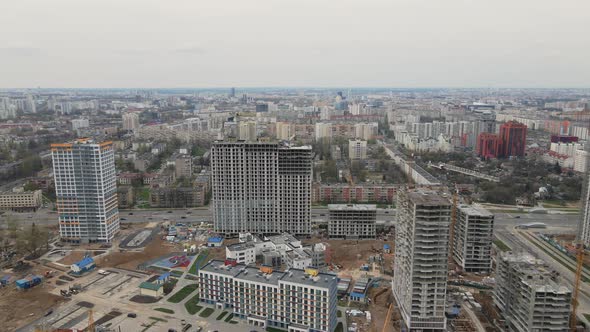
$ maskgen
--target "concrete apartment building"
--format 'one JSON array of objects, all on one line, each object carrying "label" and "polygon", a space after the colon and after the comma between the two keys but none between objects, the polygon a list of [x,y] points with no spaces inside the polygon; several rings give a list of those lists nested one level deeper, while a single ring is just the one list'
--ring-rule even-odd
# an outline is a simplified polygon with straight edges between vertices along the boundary
[{"label": "concrete apartment building", "polygon": [[235,317],[247,320],[248,324],[261,328],[272,327],[283,329],[289,332],[333,332],[336,327],[337,319],[336,315],[337,297],[337,279],[335,275],[319,272],[314,269],[291,269],[284,272],[276,271],[268,267],[257,268],[240,264],[226,265],[220,260],[212,260],[199,270],[199,301],[221,308],[231,309]]},{"label": "concrete apartment building", "polygon": [[454,259],[461,267],[465,272],[476,272],[490,274],[492,265],[491,252],[493,236],[494,215],[484,208],[466,205],[461,205],[457,207],[456,215],[457,217],[454,229],[453,250],[453,255]]},{"label": "concrete apartment building", "polygon": [[122,117],[123,125],[123,129],[126,130],[131,131],[135,131],[140,128],[138,127],[140,126],[139,119],[139,115],[138,113],[130,112],[126,112],[128,113],[123,113]]},{"label": "concrete apartment building", "polygon": [[396,227],[394,275],[392,286],[394,296],[399,306],[404,327],[410,331],[446,331],[446,319],[445,315],[448,263],[448,248],[451,204],[445,193],[419,188],[419,189],[398,190],[397,206],[398,210],[398,223]]},{"label": "concrete apartment building", "polygon": [[26,191],[8,191],[0,193],[0,210],[9,210],[19,212],[35,211],[42,206],[42,190]]},{"label": "concrete apartment building", "polygon": [[376,239],[376,222],[377,210],[376,205],[366,204],[328,204],[329,211],[328,230],[328,235],[330,239]]},{"label": "concrete apartment building", "polygon": [[515,331],[519,332],[532,331],[569,331],[569,319],[571,303],[571,290],[556,281],[556,273],[548,269],[544,262],[533,257],[528,254],[507,252],[497,255],[496,285],[494,291],[494,303],[498,308],[505,323],[506,331]]},{"label": "concrete apartment building", "polygon": [[352,160],[365,160],[367,157],[367,141],[356,139],[354,140],[349,140],[349,159]]},{"label": "concrete apartment building", "polygon": [[312,155],[310,146],[293,147],[285,143],[259,142],[218,142],[213,143],[210,157],[211,171],[213,220],[215,231],[228,236],[236,236],[240,233],[249,232],[260,234],[279,234],[286,232],[296,235],[306,235],[311,233],[311,201]]},{"label": "concrete apartment building", "polygon": [[63,240],[79,243],[100,242],[110,242],[119,229],[119,217],[113,144],[109,141],[99,143],[87,138],[81,138],[71,143],[51,144],[56,195],[56,203],[59,219],[60,235]]}]

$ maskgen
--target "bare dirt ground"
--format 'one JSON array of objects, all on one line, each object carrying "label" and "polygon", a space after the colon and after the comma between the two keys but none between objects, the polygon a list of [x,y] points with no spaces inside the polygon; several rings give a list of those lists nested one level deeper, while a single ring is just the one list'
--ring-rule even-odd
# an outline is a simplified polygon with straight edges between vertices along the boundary
[{"label": "bare dirt ground", "polygon": [[[304,244],[309,244],[313,243],[324,242],[329,244],[329,258],[333,264],[338,264],[343,266],[340,272],[355,271],[359,270],[360,266],[367,263],[369,256],[376,255],[382,251],[384,244],[389,244],[391,248],[394,248],[393,241],[371,240],[323,240],[318,238],[314,238],[309,240],[303,240]],[[384,259],[391,259],[393,255],[384,254]]]},{"label": "bare dirt ground", "polygon": [[2,312],[2,322],[0,325],[0,331],[13,331],[17,328],[22,326],[44,315],[48,309],[60,303],[65,301],[63,297],[48,293],[51,286],[45,284],[41,284],[29,290],[23,291],[19,291],[14,287],[6,287],[0,290],[0,312]]},{"label": "bare dirt ground", "polygon": [[81,250],[78,250],[70,252],[70,254],[66,256],[57,262],[65,265],[70,265],[75,263],[78,262],[84,258],[86,254],[90,254],[90,256],[95,256],[96,252],[90,251]]},{"label": "bare dirt ground", "polygon": [[146,261],[177,251],[181,250],[178,246],[163,240],[159,237],[155,237],[142,251],[115,252],[99,258],[97,260],[97,266],[104,267],[116,267],[133,270],[137,269],[137,266]]},{"label": "bare dirt ground", "polygon": [[[369,307],[372,317],[371,321],[365,331],[372,332],[381,332],[383,329],[390,303],[395,304],[390,284],[379,287],[370,289],[368,294],[372,301]],[[389,318],[385,331],[399,331],[399,320],[401,318],[397,309],[393,309]]]}]

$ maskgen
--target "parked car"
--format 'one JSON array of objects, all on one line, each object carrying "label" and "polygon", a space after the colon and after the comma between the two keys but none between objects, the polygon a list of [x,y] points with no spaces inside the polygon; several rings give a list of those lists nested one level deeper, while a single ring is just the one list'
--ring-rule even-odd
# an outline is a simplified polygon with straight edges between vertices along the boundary
[{"label": "parked car", "polygon": [[135,313],[128,313],[127,317],[132,318],[136,318],[137,316],[137,314]]}]

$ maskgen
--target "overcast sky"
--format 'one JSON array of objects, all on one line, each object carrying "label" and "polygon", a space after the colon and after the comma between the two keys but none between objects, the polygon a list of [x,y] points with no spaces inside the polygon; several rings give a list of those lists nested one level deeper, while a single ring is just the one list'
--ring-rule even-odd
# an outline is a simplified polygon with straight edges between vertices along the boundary
[{"label": "overcast sky", "polygon": [[590,0],[428,0],[49,0],[0,0],[0,87],[248,87],[262,86],[413,87],[590,87]]}]

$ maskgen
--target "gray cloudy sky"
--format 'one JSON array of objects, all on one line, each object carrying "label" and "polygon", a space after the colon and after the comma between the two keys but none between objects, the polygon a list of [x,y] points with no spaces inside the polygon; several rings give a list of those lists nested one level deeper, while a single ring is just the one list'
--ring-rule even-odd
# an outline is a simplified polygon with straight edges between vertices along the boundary
[{"label": "gray cloudy sky", "polygon": [[479,87],[588,87],[590,76],[590,1],[578,0],[261,0],[1,0],[0,8],[0,87],[200,87],[293,86]]}]

